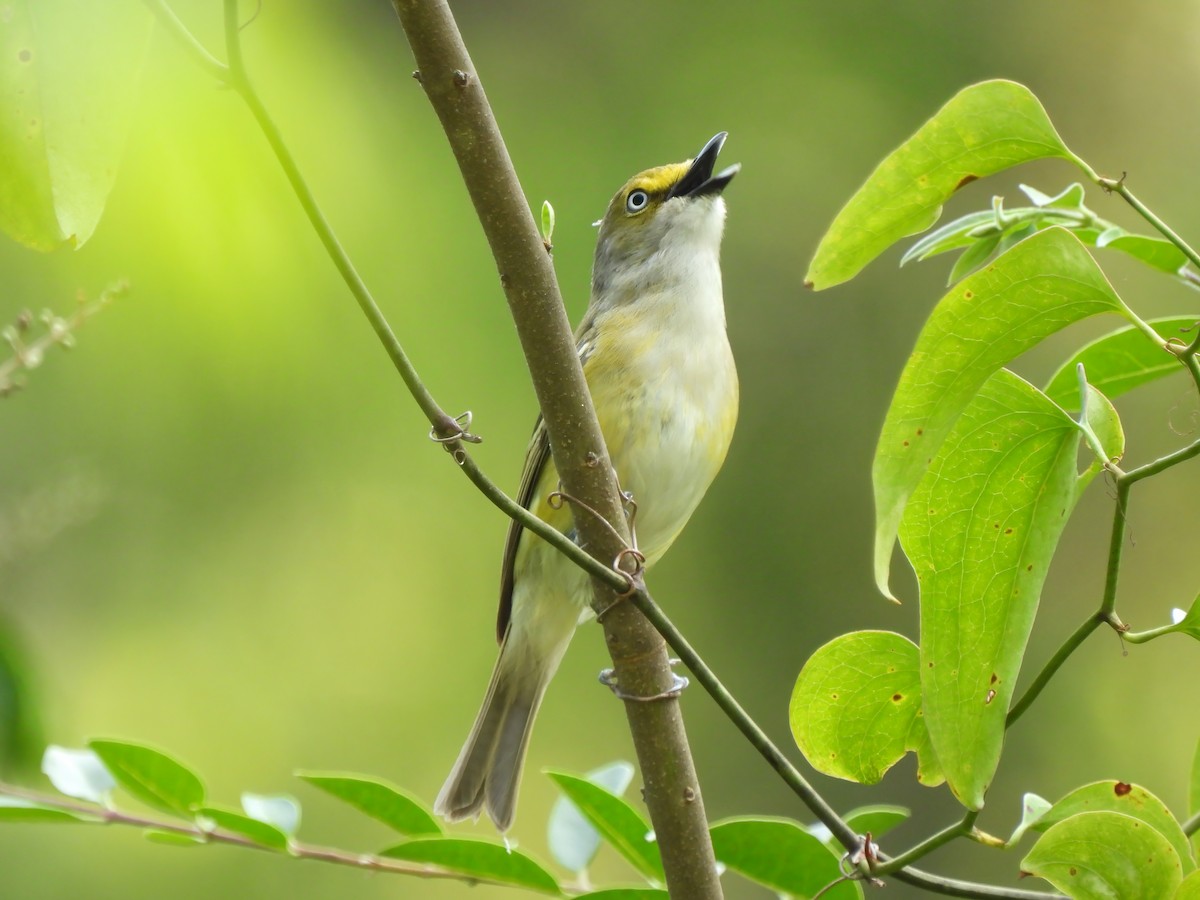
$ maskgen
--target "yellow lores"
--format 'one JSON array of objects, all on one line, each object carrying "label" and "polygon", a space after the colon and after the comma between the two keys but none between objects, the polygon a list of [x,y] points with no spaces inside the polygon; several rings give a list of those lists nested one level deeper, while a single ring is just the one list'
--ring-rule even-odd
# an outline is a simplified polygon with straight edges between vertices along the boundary
[{"label": "yellow lores", "polygon": [[[714,175],[712,170],[727,134],[721,132],[708,142],[693,161],[651,169],[636,175],[615,194],[601,223],[593,268],[590,305],[577,333],[578,351],[619,483],[638,503],[636,525],[639,547],[650,565],[664,553],[689,519],[723,462],[735,427],[738,399],[737,377],[726,335],[719,254],[725,216],[722,192],[740,168],[734,165]],[[579,622],[589,616],[590,579],[566,558],[515,523],[511,526],[504,555],[499,621],[500,653],[483,706],[434,808],[451,821],[478,815],[483,806],[497,827],[507,831],[513,820],[522,765],[536,711]],[[529,448],[520,487],[519,502],[565,533],[573,527],[569,508],[552,509],[547,497],[559,486],[544,427],[539,421]]]}]

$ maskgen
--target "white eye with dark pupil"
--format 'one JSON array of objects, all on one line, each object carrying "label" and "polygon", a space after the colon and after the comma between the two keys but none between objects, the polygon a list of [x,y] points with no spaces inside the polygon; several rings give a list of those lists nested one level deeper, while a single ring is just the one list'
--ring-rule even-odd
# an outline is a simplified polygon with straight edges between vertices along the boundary
[{"label": "white eye with dark pupil", "polygon": [[646,191],[639,189],[630,192],[627,199],[626,208],[629,213],[638,213],[644,210],[648,204],[649,196]]}]

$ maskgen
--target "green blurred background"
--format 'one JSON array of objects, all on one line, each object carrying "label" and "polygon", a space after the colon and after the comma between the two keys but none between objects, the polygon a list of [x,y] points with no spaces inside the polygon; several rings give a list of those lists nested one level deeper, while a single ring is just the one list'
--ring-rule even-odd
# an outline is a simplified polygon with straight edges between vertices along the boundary
[{"label": "green blurred background", "polygon": [[[48,741],[76,747],[92,736],[122,736],[170,748],[203,773],[216,800],[235,803],[240,790],[295,793],[304,802],[304,838],[372,850],[390,835],[293,780],[294,767],[355,770],[387,777],[431,802],[466,733],[494,662],[493,616],[505,522],[424,436],[428,429],[305,221],[247,111],[159,32],[151,42],[123,167],[96,235],[82,250],[43,256],[0,242],[0,322],[28,307],[69,310],[75,296],[127,275],[134,293],[84,327],[72,355],[55,354],[0,411],[0,626],[22,651]],[[657,598],[766,729],[788,748],[787,697],[804,659],[837,633],[871,626],[916,635],[915,588],[902,561],[895,581],[907,604],[887,605],[871,587],[869,460],[898,373],[949,269],[945,258],[898,273],[895,249],[852,284],[814,296],[801,283],[820,233],[877,162],[963,85],[997,75],[1025,82],[1043,101],[1068,144],[1105,174],[1120,175],[1182,233],[1197,236],[1196,11],[1190,4],[905,2],[716,4],[693,2],[472,2],[454,7],[532,204],[549,197],[557,209],[556,264],[573,321],[585,307],[595,221],[618,185],[637,169],[690,156],[718,129],[731,132],[723,159],[745,167],[730,191],[724,263],[729,329],[743,384],[742,416],[728,463],[683,537],[650,579]],[[482,466],[514,490],[536,407],[489,253],[388,2],[267,1],[244,37],[249,69],[329,217],[438,400],[449,410],[473,409]],[[1005,835],[1017,821],[1024,790],[1054,798],[1077,784],[1110,776],[1143,784],[1181,812],[1199,718],[1187,687],[1200,675],[1196,649],[1180,637],[1126,650],[1112,634],[1097,634],[1014,731],[979,826]],[[508,891],[388,878],[223,848],[178,851],[149,844],[128,829],[1,827],[0,894],[6,897],[505,897]],[[594,681],[606,658],[598,629],[583,629],[548,698],[532,746],[514,839],[545,859],[544,822],[555,794],[541,767],[585,770],[632,753],[620,705]],[[1138,628],[1159,624],[1194,595],[1194,464],[1135,491],[1120,612]],[[807,814],[696,687],[683,700],[710,816]],[[1099,480],[1068,529],[1044,596],[1025,677],[1098,603],[1112,496]],[[1177,378],[1121,402],[1134,463],[1190,440],[1197,420],[1193,393]],[[910,758],[873,789],[815,777],[836,807],[886,801],[914,806],[918,821],[883,842],[893,852],[960,815],[947,790],[916,787]],[[1142,315],[1185,313],[1199,304],[1179,286],[1105,255],[1115,286]],[[935,871],[1016,885],[1019,854],[954,846],[925,861]],[[950,212],[986,206],[995,192],[1017,204],[1019,180],[1053,193],[1078,176],[1062,162],[969,186]],[[1023,375],[1043,379],[1069,350],[1116,321],[1073,329],[1020,362]],[[177,0],[173,7],[218,50],[219,3]],[[1089,192],[1102,216],[1139,228],[1118,200]],[[603,854],[594,875],[609,884],[632,874]],[[729,898],[769,896],[728,875]]]}]

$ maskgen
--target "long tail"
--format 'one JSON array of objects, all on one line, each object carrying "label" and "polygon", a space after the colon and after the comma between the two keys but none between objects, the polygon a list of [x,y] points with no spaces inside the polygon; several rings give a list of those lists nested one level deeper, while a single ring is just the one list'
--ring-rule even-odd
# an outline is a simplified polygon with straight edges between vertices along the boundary
[{"label": "long tail", "polygon": [[485,699],[461,752],[435,803],[435,812],[452,822],[477,816],[485,806],[489,816],[500,831],[507,831],[513,822],[518,788],[533,723],[547,687],[556,670],[573,634],[575,622],[570,620],[570,630],[556,629],[556,634],[539,634],[540,640],[530,640],[526,630],[513,621],[504,639]]}]

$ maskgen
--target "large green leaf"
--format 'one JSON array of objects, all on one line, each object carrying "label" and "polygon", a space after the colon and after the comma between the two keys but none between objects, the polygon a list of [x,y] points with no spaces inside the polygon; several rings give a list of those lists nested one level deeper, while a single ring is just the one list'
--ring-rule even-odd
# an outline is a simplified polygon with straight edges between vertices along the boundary
[{"label": "large green leaf", "polygon": [[520,887],[561,897],[561,889],[552,875],[525,853],[494,842],[471,839],[439,837],[421,837],[389,848],[381,852],[381,856],[418,863],[427,863],[473,878]]},{"label": "large green leaf", "polygon": [[918,646],[899,634],[880,631],[862,631],[841,635],[822,646],[809,658],[796,681],[789,708],[789,720],[798,746],[812,766],[825,774],[865,784],[873,784],[909,750],[918,753],[918,779],[933,786],[943,781],[922,716]]},{"label": "large green leaf", "polygon": [[821,896],[830,900],[852,900],[863,896],[858,881],[844,881],[829,889],[832,883],[842,878],[839,863],[839,855],[797,823],[783,819],[738,818],[721,821],[712,826],[711,831],[714,853],[720,863],[781,895],[793,898],[810,898],[825,889]]},{"label": "large green leaf", "polygon": [[650,838],[651,826],[627,801],[604,788],[585,779],[565,772],[548,771],[547,774],[607,841],[645,877],[662,883],[665,879],[661,855],[657,843]]},{"label": "large green leaf", "polygon": [[1181,862],[1169,841],[1154,828],[1133,817],[1110,811],[1079,813],[1054,825],[1040,838],[1021,863],[1022,871],[1043,878],[1070,897],[1079,900],[1124,900],[1128,898],[1170,898],[1183,879]]},{"label": "large green leaf", "polygon": [[4,16],[0,26],[0,229],[16,240],[35,249],[49,250],[64,244],[79,246],[90,237],[99,219],[116,174],[136,94],[137,81],[152,19],[142,3],[81,3],[76,0],[13,0],[4,4]]},{"label": "large green leaf", "polygon": [[88,744],[120,786],[146,804],[174,815],[191,818],[195,809],[203,805],[205,793],[203,785],[198,776],[181,763],[163,752],[146,746],[118,740],[93,740]]},{"label": "large green leaf", "polygon": [[1200,315],[1154,319],[1147,322],[1164,340],[1156,341],[1136,326],[1127,326],[1106,335],[1084,346],[1062,365],[1047,382],[1045,393],[1066,410],[1078,410],[1079,398],[1076,371],[1078,364],[1084,364],[1088,382],[1111,399],[1142,385],[1162,377],[1186,371],[1177,358],[1165,349],[1166,340],[1182,338],[1200,322]]},{"label": "large green leaf", "polygon": [[1180,823],[1160,799],[1143,787],[1113,780],[1107,780],[1086,785],[1067,794],[1042,815],[1032,827],[1039,831],[1044,831],[1061,821],[1083,812],[1107,811],[1121,813],[1146,823],[1165,837],[1177,853],[1185,874],[1195,869],[1190,845]]},{"label": "large green leaf", "polygon": [[299,771],[296,776],[347,803],[404,835],[417,836],[441,834],[442,829],[436,819],[423,805],[394,786],[382,780],[356,774],[307,771]]},{"label": "large green leaf", "polygon": [[906,502],[966,405],[993,372],[1049,335],[1080,319],[1108,311],[1131,316],[1087,251],[1074,236],[1059,228],[1050,228],[1022,241],[981,271],[963,281],[942,298],[925,325],[900,378],[880,436],[873,465],[873,476],[876,510],[875,575],[878,588],[889,597],[888,577],[893,544]]},{"label": "large green leaf", "polygon": [[1083,164],[1065,147],[1037,98],[1025,87],[1010,81],[994,80],[968,87],[951,99],[930,121],[882,162],[841,211],[821,241],[806,276],[806,284],[818,290],[846,281],[899,239],[924,230],[937,221],[943,203],[965,183],[1035,159],[1059,157]]},{"label": "large green leaf", "polygon": [[[1000,757],[1007,711],[1054,548],[1080,491],[1100,467],[1096,462],[1082,476],[1077,473],[1077,456],[1081,432],[1079,425],[1040,392],[1005,369],[989,378],[961,415],[908,504],[900,530],[900,540],[920,584],[920,666],[923,713],[935,753],[952,791],[967,808],[979,809]],[[1101,395],[1090,392],[1089,423],[1101,439],[1107,458],[1119,458],[1124,447],[1112,407]]]}]

